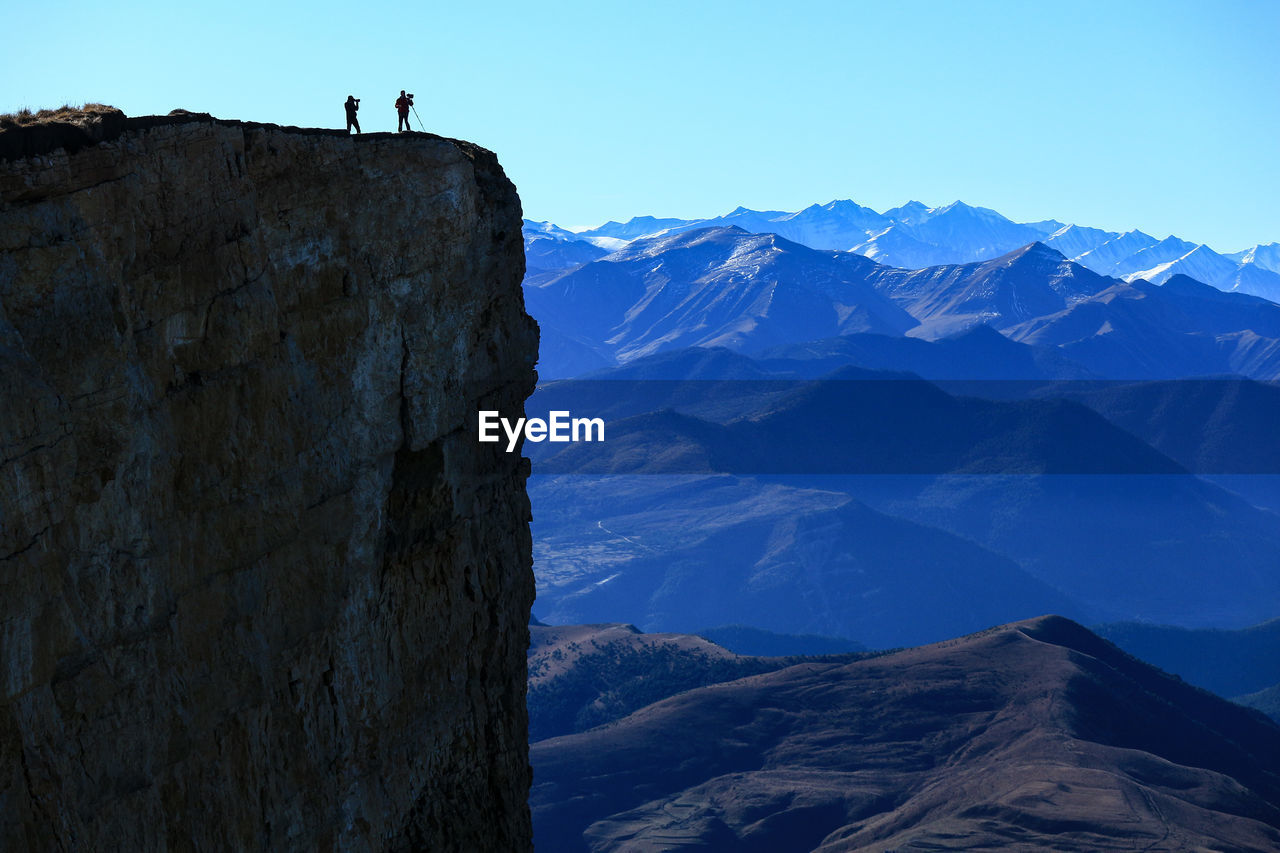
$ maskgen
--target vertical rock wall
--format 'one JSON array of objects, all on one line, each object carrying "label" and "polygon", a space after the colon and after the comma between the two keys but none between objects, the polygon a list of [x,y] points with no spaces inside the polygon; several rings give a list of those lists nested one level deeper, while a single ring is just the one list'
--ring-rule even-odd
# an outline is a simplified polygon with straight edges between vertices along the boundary
[{"label": "vertical rock wall", "polygon": [[519,456],[474,440],[477,407],[519,414],[534,382],[537,330],[523,309],[520,201],[492,154],[468,144],[419,134],[360,137],[183,116],[124,120],[94,146],[54,149],[0,162],[0,848],[43,850],[518,850],[530,847],[524,694],[526,627],[533,591],[525,475]]}]

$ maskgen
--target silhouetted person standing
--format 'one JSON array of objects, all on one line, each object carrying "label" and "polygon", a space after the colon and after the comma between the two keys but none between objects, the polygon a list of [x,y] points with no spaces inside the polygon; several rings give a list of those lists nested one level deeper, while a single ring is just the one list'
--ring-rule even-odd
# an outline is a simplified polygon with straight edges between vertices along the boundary
[{"label": "silhouetted person standing", "polygon": [[346,113],[346,127],[348,134],[354,126],[357,135],[361,133],[361,131],[357,116],[360,100],[350,94],[344,105]]},{"label": "silhouetted person standing", "polygon": [[409,122],[409,113],[413,103],[412,96],[406,95],[405,90],[401,90],[400,97],[396,100],[395,105],[398,115],[398,124],[397,131],[406,130],[411,130]]}]

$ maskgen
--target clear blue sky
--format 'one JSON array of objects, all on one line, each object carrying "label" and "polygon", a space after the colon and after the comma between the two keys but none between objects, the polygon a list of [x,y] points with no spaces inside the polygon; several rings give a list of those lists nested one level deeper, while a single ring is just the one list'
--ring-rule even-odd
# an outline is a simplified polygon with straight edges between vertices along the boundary
[{"label": "clear blue sky", "polygon": [[394,129],[393,100],[403,86],[415,92],[428,129],[495,149],[522,194],[526,216],[578,227],[640,214],[698,217],[748,207],[790,209],[846,197],[881,210],[913,198],[935,205],[963,198],[1023,221],[1050,217],[1113,229],[1140,228],[1161,238],[1170,232],[1227,251],[1280,238],[1280,1],[1260,0],[1205,2],[767,2],[706,0],[679,2],[293,3],[51,2],[6,5],[0,17],[7,35],[0,59],[0,111],[99,100],[138,115],[184,107],[226,117],[290,124],[340,126],[345,95],[362,97],[365,130]]}]

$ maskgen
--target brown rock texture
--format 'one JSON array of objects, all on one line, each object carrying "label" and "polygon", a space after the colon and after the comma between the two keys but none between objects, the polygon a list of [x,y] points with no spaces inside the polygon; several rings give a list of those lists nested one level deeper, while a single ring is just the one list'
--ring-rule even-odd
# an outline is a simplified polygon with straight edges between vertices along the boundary
[{"label": "brown rock texture", "polygon": [[520,201],[493,154],[470,144],[422,134],[344,135],[183,115],[96,121],[68,147],[47,127],[0,148],[0,850],[529,850],[525,697],[527,622],[533,594],[526,462],[473,435],[478,407],[518,416],[535,380],[536,326],[523,310]]}]

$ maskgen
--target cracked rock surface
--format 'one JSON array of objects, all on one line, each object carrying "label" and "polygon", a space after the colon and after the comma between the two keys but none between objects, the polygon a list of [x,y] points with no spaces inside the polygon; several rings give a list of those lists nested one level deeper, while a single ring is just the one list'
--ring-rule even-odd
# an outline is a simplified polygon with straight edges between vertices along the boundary
[{"label": "cracked rock surface", "polygon": [[0,850],[517,850],[530,848],[524,685],[528,614],[533,595],[525,468],[518,455],[474,440],[477,407],[520,415],[533,382],[538,332],[523,308],[520,200],[492,154],[473,145],[423,134],[347,136],[184,115],[119,120],[89,143],[0,158]]}]

